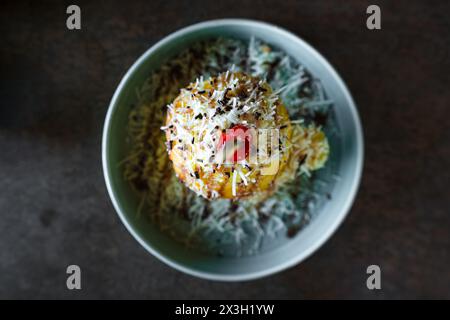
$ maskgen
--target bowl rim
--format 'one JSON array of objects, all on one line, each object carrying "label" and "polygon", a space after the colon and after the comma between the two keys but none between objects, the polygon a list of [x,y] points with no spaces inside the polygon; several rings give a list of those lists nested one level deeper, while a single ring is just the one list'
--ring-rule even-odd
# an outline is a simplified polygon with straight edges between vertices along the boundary
[{"label": "bowl rim", "polygon": [[[103,173],[108,193],[116,212],[130,234],[150,253],[164,263],[181,272],[204,279],[222,281],[245,281],[257,279],[277,273],[292,267],[305,260],[315,252],[334,234],[349,212],[354,201],[361,181],[364,157],[363,130],[356,106],[350,92],[341,77],[326,59],[314,48],[300,37],[289,31],[276,25],[258,20],[229,18],[209,20],[193,24],[182,28],[168,35],[157,42],[148,49],[135,61],[122,78],[109,104],[103,128],[102,143],[102,161]],[[129,223],[116,198],[111,182],[109,173],[111,169],[108,163],[107,154],[112,115],[118,106],[117,101],[125,85],[131,77],[145,60],[161,47],[180,37],[195,31],[211,27],[221,26],[263,27],[279,34],[288,40],[299,44],[308,50],[318,60],[334,79],[348,102],[348,106],[356,129],[356,168],[351,187],[342,209],[336,213],[332,224],[310,247],[289,260],[267,269],[243,274],[233,275],[202,271],[186,266],[175,261],[161,253],[139,235]]]}]

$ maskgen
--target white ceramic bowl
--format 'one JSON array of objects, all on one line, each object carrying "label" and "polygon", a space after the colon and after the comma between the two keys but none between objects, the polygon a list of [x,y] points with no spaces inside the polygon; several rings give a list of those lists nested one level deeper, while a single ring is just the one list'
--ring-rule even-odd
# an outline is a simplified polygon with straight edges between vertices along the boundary
[{"label": "white ceramic bowl", "polygon": [[[138,242],[152,254],[172,267],[189,274],[203,278],[226,281],[237,281],[255,279],[278,272],[299,263],[318,249],[334,233],[349,211],[357,192],[362,170],[363,158],[363,136],[360,122],[354,102],[343,81],[329,63],[311,46],[295,35],[276,26],[261,22],[237,19],[226,19],[203,22],[182,29],[168,36],[151,47],[133,64],[120,83],[111,101],[104,125],[102,153],[104,174],[108,191],[117,212],[123,223]],[[332,198],[318,207],[313,219],[303,230],[280,246],[252,256],[236,258],[227,258],[209,255],[189,250],[167,236],[145,219],[138,219],[136,215],[137,199],[130,189],[117,163],[126,156],[127,148],[125,140],[129,106],[135,99],[135,88],[142,83],[151,71],[157,68],[168,58],[175,55],[195,41],[218,36],[245,39],[254,36],[282,50],[305,66],[313,75],[321,80],[328,97],[334,101],[334,110],[339,136],[330,139],[331,155],[327,165],[334,167],[332,174],[338,176],[331,189]]]}]

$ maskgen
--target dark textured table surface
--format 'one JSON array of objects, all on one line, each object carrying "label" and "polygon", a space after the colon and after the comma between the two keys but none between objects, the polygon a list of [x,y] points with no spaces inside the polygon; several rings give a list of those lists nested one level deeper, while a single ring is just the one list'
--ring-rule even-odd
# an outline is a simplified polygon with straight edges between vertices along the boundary
[{"label": "dark textured table surface", "polygon": [[[448,16],[450,6],[447,1],[210,1],[76,1],[82,11],[82,30],[70,31],[65,27],[67,1],[2,1],[0,5],[1,63],[0,155],[0,298],[292,298],[450,298],[450,208],[449,195],[450,141],[449,70],[450,26]],[[122,76],[137,57],[158,40],[181,27],[204,20],[225,17],[240,17],[269,21],[291,30],[312,44],[336,67],[350,88],[358,105],[365,133],[365,165],[359,194],[345,223],[321,249],[303,263],[284,272],[259,280],[241,283],[221,283],[197,279],[173,270],[150,255],[131,237],[116,215],[107,194],[102,174],[100,149],[102,125],[109,101]],[[366,28],[366,7],[373,2],[380,5],[382,13],[382,30],[371,31]],[[66,266],[77,263],[82,269],[82,291],[66,290]],[[382,290],[372,292],[366,288],[366,267],[377,263],[382,269]]]}]

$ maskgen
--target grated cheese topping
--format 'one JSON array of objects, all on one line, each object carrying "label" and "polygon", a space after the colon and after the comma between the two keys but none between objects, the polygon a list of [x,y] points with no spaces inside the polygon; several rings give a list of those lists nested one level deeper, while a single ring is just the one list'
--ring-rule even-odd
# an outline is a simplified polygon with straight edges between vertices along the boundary
[{"label": "grated cheese topping", "polygon": [[[276,156],[286,163],[289,154],[290,136],[291,128],[288,114],[281,101],[266,82],[256,77],[250,76],[244,73],[227,70],[216,77],[211,77],[205,80],[201,77],[187,87],[180,90],[179,96],[168,106],[166,124],[160,128],[166,132],[167,144],[167,149],[177,175],[185,184],[199,195],[209,199],[213,197],[236,198],[243,198],[273,191],[278,171],[265,177],[260,173]],[[227,131],[237,127],[256,130],[265,129],[268,134],[270,129],[277,129],[281,134],[277,145],[278,150],[265,158],[261,157],[257,163],[249,164],[247,158],[229,163],[219,161],[224,155],[220,143]],[[258,141],[253,141],[250,146],[252,151],[258,149]],[[235,152],[243,152],[242,145],[240,150],[238,145]]]}]

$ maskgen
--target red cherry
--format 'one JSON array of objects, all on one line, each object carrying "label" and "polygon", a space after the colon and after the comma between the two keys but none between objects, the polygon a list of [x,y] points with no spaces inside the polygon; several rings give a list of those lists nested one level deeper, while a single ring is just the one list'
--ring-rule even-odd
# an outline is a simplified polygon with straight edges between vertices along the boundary
[{"label": "red cherry", "polygon": [[250,148],[250,140],[251,136],[245,133],[249,130],[245,125],[238,124],[233,126],[225,131],[223,131],[220,137],[218,146],[221,148],[225,145],[226,142],[231,141],[236,141],[236,143],[240,145],[244,144],[244,154],[242,154],[242,145],[239,150],[235,150],[233,156],[233,161],[235,162],[243,160],[248,157]]}]

